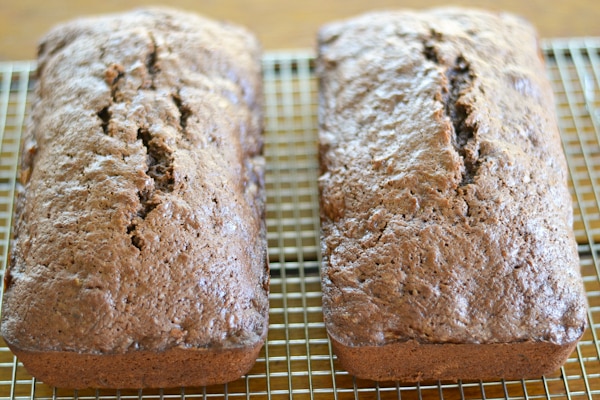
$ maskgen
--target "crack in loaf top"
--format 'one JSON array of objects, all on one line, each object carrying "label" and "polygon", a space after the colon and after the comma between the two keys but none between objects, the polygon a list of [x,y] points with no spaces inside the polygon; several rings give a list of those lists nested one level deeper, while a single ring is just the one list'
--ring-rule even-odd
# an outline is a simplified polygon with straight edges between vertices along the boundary
[{"label": "crack in loaf top", "polygon": [[[20,349],[120,353],[135,349],[155,351],[175,347],[240,348],[263,341],[267,330],[268,286],[264,216],[260,50],[254,36],[240,28],[165,9],[147,9],[119,16],[82,19],[56,28],[45,37],[40,47],[37,95],[26,140],[23,167],[23,193],[18,202],[15,243],[10,267],[2,333],[12,336]],[[24,322],[13,316],[27,316]]]},{"label": "crack in loaf top", "polygon": [[577,250],[572,231],[571,199],[566,185],[566,167],[555,120],[553,100],[533,30],[526,22],[507,15],[455,9],[439,9],[424,13],[402,12],[374,13],[324,26],[319,35],[320,116],[321,198],[324,300],[324,313],[329,333],[345,345],[375,345],[412,339],[427,343],[495,343],[535,340],[563,343],[579,338],[585,326],[585,300],[580,279]]}]

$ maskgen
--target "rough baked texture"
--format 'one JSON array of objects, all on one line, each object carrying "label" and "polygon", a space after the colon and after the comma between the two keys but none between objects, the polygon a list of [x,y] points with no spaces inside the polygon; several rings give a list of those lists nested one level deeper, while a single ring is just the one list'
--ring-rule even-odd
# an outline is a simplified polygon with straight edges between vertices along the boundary
[{"label": "rough baked texture", "polygon": [[167,9],[146,9],[129,13],[73,21],[51,31],[41,42],[36,94],[23,154],[22,179],[23,189],[18,201],[10,268],[6,273],[2,336],[32,374],[48,384],[67,387],[137,387],[217,384],[240,377],[252,366],[265,339],[268,325],[268,274],[264,212],[262,140],[262,89],[259,46],[254,36],[242,28]]},{"label": "rough baked texture", "polygon": [[329,335],[342,365],[356,375],[377,380],[393,379],[415,381],[430,379],[487,378],[537,376],[555,369],[568,357],[586,327],[586,305],[572,229],[572,206],[567,184],[566,166],[555,119],[553,98],[532,26],[514,16],[451,8],[414,12],[408,11],[374,13],[324,26],[319,35],[321,198],[323,268],[322,272],[324,317]]}]

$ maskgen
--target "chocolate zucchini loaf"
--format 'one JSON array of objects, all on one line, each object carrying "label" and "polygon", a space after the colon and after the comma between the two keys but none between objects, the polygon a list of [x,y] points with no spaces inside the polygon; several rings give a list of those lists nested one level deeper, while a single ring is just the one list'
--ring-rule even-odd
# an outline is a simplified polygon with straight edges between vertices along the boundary
[{"label": "chocolate zucchini loaf", "polygon": [[251,368],[264,342],[268,326],[268,273],[264,208],[262,140],[262,89],[259,45],[253,35],[239,27],[168,9],[152,8],[128,13],[75,20],[53,29],[40,44],[35,96],[23,151],[21,192],[18,199],[10,264],[6,273],[1,335],[31,374],[48,384],[73,388],[93,387],[132,388],[215,384],[237,379]]},{"label": "chocolate zucchini loaf", "polygon": [[527,22],[511,15],[453,8],[416,12],[406,11],[373,13],[326,25],[319,32],[318,72],[321,85],[319,110],[320,132],[323,309],[327,329],[340,362],[352,374],[370,379],[407,381],[534,377],[555,370],[566,360],[586,328],[586,305],[572,225],[572,205],[567,183],[567,170],[557,126],[552,94],[534,30]]}]

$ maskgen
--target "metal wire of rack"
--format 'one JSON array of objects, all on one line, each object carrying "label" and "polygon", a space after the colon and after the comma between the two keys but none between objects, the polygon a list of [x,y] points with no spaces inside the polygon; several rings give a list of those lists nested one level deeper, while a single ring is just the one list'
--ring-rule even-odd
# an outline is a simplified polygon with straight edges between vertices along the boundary
[{"label": "metal wire of rack", "polygon": [[[579,245],[582,272],[589,301],[589,328],[575,351],[560,370],[538,379],[486,381],[431,382],[414,385],[395,382],[377,383],[352,377],[338,365],[325,332],[321,311],[318,196],[317,111],[317,81],[314,75],[314,59],[312,52],[302,51],[267,53],[263,59],[264,81],[266,103],[267,217],[269,250],[272,273],[270,324],[268,340],[255,366],[246,376],[229,384],[206,387],[153,390],[68,390],[52,388],[32,378],[0,340],[0,398],[33,399],[180,399],[191,398],[216,399],[444,399],[600,399],[600,147],[600,38],[550,40],[542,42],[548,73],[554,89],[563,144],[568,161],[575,214],[574,229]],[[0,64],[0,265],[3,271],[8,257],[11,219],[21,132],[27,119],[28,99],[34,80],[35,62],[5,62]]]}]

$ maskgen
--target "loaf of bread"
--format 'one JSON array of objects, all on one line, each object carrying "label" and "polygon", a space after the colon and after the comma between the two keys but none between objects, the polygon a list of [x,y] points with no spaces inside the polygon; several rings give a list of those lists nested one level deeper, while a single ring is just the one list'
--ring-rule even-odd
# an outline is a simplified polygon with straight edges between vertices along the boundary
[{"label": "loaf of bread", "polygon": [[262,84],[259,46],[254,36],[242,28],[169,9],[153,8],[128,13],[75,20],[53,29],[41,42],[35,96],[23,151],[22,188],[17,205],[13,247],[6,276],[1,330],[6,342],[32,375],[51,385],[72,388],[97,387],[120,388],[167,387],[221,383],[238,378],[252,367],[264,342],[268,326],[268,273],[264,208],[265,204],[262,147]]},{"label": "loaf of bread", "polygon": [[533,28],[527,22],[510,15],[454,8],[414,11],[372,13],[326,25],[319,32],[318,74],[321,83],[319,112],[320,130],[323,307],[326,327],[340,364],[355,376],[373,379],[410,381],[536,377],[559,368],[573,350],[586,327],[586,301],[579,269],[577,246],[572,231],[572,206],[567,183],[567,170],[554,111],[553,97]]}]

